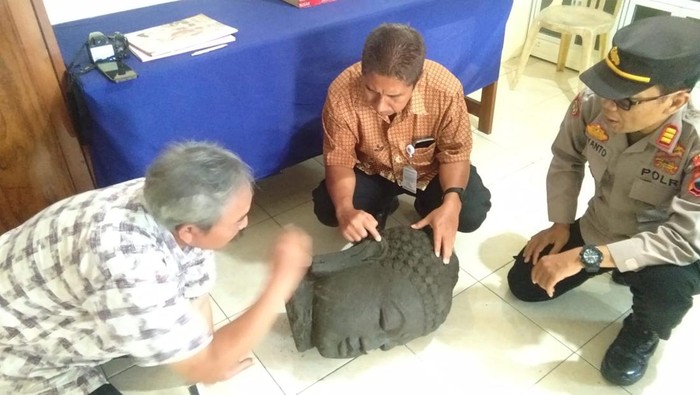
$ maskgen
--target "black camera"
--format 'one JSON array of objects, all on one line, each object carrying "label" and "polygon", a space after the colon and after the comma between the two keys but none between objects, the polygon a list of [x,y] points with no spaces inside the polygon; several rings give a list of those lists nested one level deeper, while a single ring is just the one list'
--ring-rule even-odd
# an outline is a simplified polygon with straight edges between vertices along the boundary
[{"label": "black camera", "polygon": [[116,32],[111,36],[107,36],[100,32],[91,32],[88,37],[87,45],[91,60],[97,69],[110,80],[114,82],[122,82],[136,78],[137,74],[127,65],[122,60],[128,56],[128,40],[123,34]]},{"label": "black camera", "polygon": [[100,32],[91,32],[88,37],[87,45],[92,62],[96,64],[102,61],[117,61],[128,57],[128,39],[122,34],[116,31],[112,36],[107,36]]}]

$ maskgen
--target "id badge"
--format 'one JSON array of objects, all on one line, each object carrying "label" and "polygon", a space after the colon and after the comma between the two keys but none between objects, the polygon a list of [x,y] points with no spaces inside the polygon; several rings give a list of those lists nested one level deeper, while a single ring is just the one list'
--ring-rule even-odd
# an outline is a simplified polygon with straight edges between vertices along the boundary
[{"label": "id badge", "polygon": [[417,180],[417,172],[414,168],[407,164],[403,169],[403,178],[401,186],[406,190],[416,194]]}]

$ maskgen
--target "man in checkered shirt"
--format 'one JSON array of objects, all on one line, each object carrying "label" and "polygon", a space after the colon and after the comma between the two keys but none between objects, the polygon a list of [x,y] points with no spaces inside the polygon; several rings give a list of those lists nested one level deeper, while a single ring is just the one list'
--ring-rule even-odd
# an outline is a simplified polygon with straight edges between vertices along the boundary
[{"label": "man in checkered shirt", "polygon": [[80,194],[53,204],[20,226],[0,236],[0,394],[25,393],[58,394],[120,394],[103,377],[97,365],[127,354],[140,366],[168,365],[188,382],[214,382],[228,378],[252,364],[248,354],[274,322],[278,309],[292,294],[311,262],[311,239],[299,229],[286,229],[277,240],[271,255],[272,267],[269,284],[260,297],[242,316],[214,332],[208,294],[214,284],[215,272],[212,250],[224,248],[247,224],[252,198],[252,176],[248,167],[235,155],[213,144],[190,142],[172,145],[149,167],[146,177]]},{"label": "man in checkered shirt", "polygon": [[385,225],[386,217],[398,208],[398,195],[405,193],[415,196],[414,207],[422,219],[411,226],[418,229],[429,225],[433,229],[435,254],[446,263],[450,261],[457,231],[468,232],[476,230],[484,220],[491,205],[490,194],[470,160],[472,142],[470,122],[461,83],[455,76],[442,66],[425,58],[425,48],[421,35],[407,25],[385,24],[375,29],[366,39],[361,61],[344,70],[331,84],[323,111],[325,180],[313,192],[315,214],[321,222],[329,226],[338,226],[346,240],[356,242],[368,236],[380,240],[379,232]]}]

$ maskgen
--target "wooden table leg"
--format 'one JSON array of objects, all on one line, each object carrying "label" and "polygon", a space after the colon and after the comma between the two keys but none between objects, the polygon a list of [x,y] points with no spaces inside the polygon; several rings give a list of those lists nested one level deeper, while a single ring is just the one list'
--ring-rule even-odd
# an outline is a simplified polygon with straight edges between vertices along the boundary
[{"label": "wooden table leg", "polygon": [[468,106],[469,112],[479,118],[478,127],[479,130],[486,134],[490,134],[492,130],[494,111],[497,87],[497,81],[483,88],[482,89],[480,101],[464,96]]}]

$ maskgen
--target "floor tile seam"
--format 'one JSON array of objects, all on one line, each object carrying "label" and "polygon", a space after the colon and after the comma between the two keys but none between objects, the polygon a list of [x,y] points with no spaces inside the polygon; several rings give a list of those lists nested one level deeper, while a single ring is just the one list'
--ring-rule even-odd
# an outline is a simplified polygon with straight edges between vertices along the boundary
[{"label": "floor tile seam", "polygon": [[[556,364],[553,368],[549,370],[542,376],[532,383],[529,388],[531,388],[538,384],[540,381],[550,374],[560,366],[573,355],[576,353],[574,352],[569,349],[570,353],[564,358],[557,363]],[[425,362],[428,363],[407,344],[406,346],[421,362],[421,363]]]},{"label": "floor tile seam", "polygon": [[[253,224],[248,224],[244,230],[243,231],[244,234],[251,233],[251,229],[252,229],[261,225],[268,221],[272,220],[275,218],[274,217],[266,213],[268,217],[261,220],[260,221]],[[235,241],[233,244],[235,245]],[[231,243],[229,243],[230,247]]]},{"label": "floor tile seam", "polygon": [[[600,367],[597,366],[587,359],[577,351],[577,352],[573,353],[581,357],[581,359],[595,370],[600,373]],[[630,392],[623,386],[617,385],[613,385],[616,387],[621,389],[630,394],[633,394]],[[568,359],[572,356],[570,356],[566,358]],[[562,363],[566,361],[566,360],[562,362]]]},{"label": "floor tile seam", "polygon": [[[453,300],[458,296],[460,295],[471,288],[475,285],[480,284],[478,283],[480,282],[476,281],[474,282],[455,294],[453,294],[452,299]],[[472,278],[474,277],[470,275]]]},{"label": "floor tile seam", "polygon": [[315,385],[331,376],[333,374],[357,359],[359,357],[355,357],[351,359],[350,359],[341,365],[337,367],[317,380],[311,384],[302,389],[302,390],[295,393],[296,395],[300,395],[311,388]]},{"label": "floor tile seam", "polygon": [[309,198],[307,200],[301,201],[301,202],[297,204],[287,208],[279,212],[274,214],[270,214],[270,218],[276,219],[276,217],[277,217],[299,208],[300,207],[313,201],[311,196],[311,192],[310,190],[308,194]]},{"label": "floor tile seam", "polygon": [[263,361],[263,360],[254,350],[250,352],[255,356],[255,357],[259,363],[263,368],[268,375],[279,389],[281,393],[286,395],[287,394],[284,390],[280,384],[275,378],[266,365]]},{"label": "floor tile seam", "polygon": [[222,309],[222,310],[226,316],[230,323],[239,317],[247,311],[255,304],[257,299],[252,299],[249,304],[242,308],[238,311],[230,315],[226,313],[227,312]]},{"label": "floor tile seam", "polygon": [[[511,303],[500,295],[494,290],[485,283],[482,283],[486,289],[494,294],[505,303],[516,311],[554,340],[558,343],[562,345],[573,354],[577,351],[570,347],[549,331],[549,330],[538,323],[521,310],[515,305]],[[535,301],[530,303],[536,303]]]},{"label": "floor tile seam", "polygon": [[549,335],[574,353],[576,353],[589,363],[592,363],[579,353],[585,345],[589,343],[604,331],[611,326],[622,317],[628,314],[631,308],[626,310],[616,317],[594,334],[587,340],[581,344],[578,348],[574,349],[562,341],[548,330],[548,329],[539,324],[528,316],[525,312],[521,310],[515,305],[504,298],[495,291],[486,283],[481,281],[496,273],[500,268],[482,279],[478,279],[478,283],[482,284],[484,287],[493,293],[510,306]]},{"label": "floor tile seam", "polygon": [[[579,349],[575,351],[581,358],[587,362],[595,367],[595,365],[593,365],[593,361],[591,361],[587,358],[582,353],[583,348],[590,343],[605,331],[609,328],[613,326],[618,320],[630,312],[631,307],[623,312],[618,316],[612,320],[606,325],[602,328],[596,333],[591,336],[591,338],[581,345]],[[597,367],[596,369],[600,371]]]},{"label": "floor tile seam", "polygon": [[468,274],[475,280],[476,280],[474,284],[480,283],[485,286],[485,284],[481,282],[483,280],[490,276],[494,274],[512,262],[514,261],[511,257],[510,259],[491,272],[481,277],[479,277],[473,274],[466,269],[461,267],[460,266],[460,270],[463,270]]},{"label": "floor tile seam", "polygon": [[[572,351],[566,358],[564,358],[551,369],[542,376],[534,383],[528,388],[532,389],[535,387],[541,382],[548,376],[553,373],[556,369],[565,364],[568,359],[572,356],[576,354],[576,353]],[[588,363],[588,360],[584,362]]]},{"label": "floor tile seam", "polygon": [[[215,299],[213,295],[212,295],[210,291],[208,294],[211,300],[216,306],[219,310],[224,316],[225,318],[222,320],[213,323],[215,327],[224,322],[231,322],[231,318],[229,317],[221,306]],[[212,315],[213,317],[213,313],[212,311]]]}]

